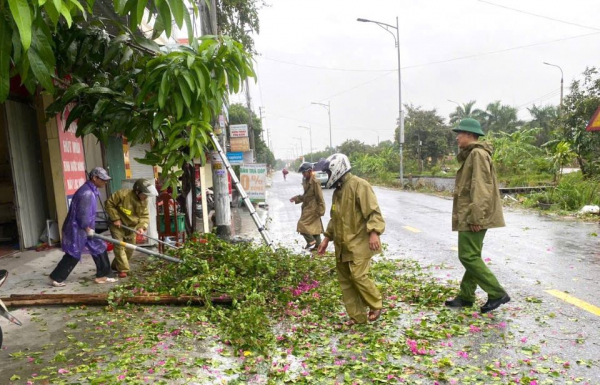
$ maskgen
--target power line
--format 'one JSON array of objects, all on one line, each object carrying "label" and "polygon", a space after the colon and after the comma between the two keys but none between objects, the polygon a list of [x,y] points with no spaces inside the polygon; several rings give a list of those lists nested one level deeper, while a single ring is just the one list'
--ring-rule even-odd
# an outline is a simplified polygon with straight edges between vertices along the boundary
[{"label": "power line", "polygon": [[[535,43],[493,51],[469,55],[448,59],[426,63],[403,67],[400,69],[408,69],[417,68],[456,61],[484,56],[521,49],[548,44],[575,39],[600,34],[600,32],[593,32],[586,34],[578,35],[565,38],[555,39],[550,41]],[[351,91],[355,89],[379,79],[396,71],[397,70],[386,70],[388,72],[358,85],[325,98],[321,99],[321,101],[330,99]],[[307,66],[289,62],[279,61],[283,63],[305,67],[316,68],[330,70],[342,70],[340,69],[334,69],[325,67]],[[303,110],[311,105],[307,105],[299,109],[287,112],[288,113],[294,113]],[[379,72],[385,70],[372,70]],[[268,60],[274,60],[272,59],[264,58]],[[363,72],[368,70],[359,70]]]},{"label": "power line", "polygon": [[517,9],[502,5],[483,0],[479,0],[480,2],[485,3],[490,5],[520,13],[526,14],[532,16],[549,20],[561,23],[580,27],[593,30],[600,31],[600,29],[593,27],[580,24],[563,20],[558,19],[542,15],[530,12]]},{"label": "power line", "polygon": [[600,32],[594,32],[586,34],[573,36],[572,37],[562,38],[549,41],[536,43],[525,45],[508,48],[499,50],[487,52],[474,54],[460,57],[449,59],[426,63],[422,64],[403,67],[400,69],[409,69],[423,67],[432,65],[473,58],[495,54],[515,50],[527,48],[559,42],[584,37],[600,34]]},{"label": "power line", "polygon": [[389,70],[383,69],[379,70],[357,69],[353,69],[337,68],[317,66],[312,65],[302,64],[286,61],[264,57],[263,55],[262,59],[263,58],[267,60],[276,62],[295,66],[315,69],[324,70],[336,71],[351,72],[379,72],[396,71],[394,70]]},{"label": "power line", "polygon": [[351,91],[364,85],[368,84],[386,76],[392,73],[396,72],[396,70],[392,70],[384,74],[369,80],[363,83],[361,83],[353,87],[337,93],[325,98],[321,99],[320,101],[328,100],[343,94]]},{"label": "power line", "polygon": [[304,120],[295,118],[293,118],[277,114],[272,112],[269,112],[266,114],[271,115],[284,119],[291,120],[303,123],[305,123],[317,126],[327,127],[327,126],[321,123]]},{"label": "power line", "polygon": [[528,106],[537,102],[541,102],[548,99],[552,98],[556,96],[560,93],[560,88],[558,88],[551,91],[532,100],[526,103],[520,105],[516,107],[518,111],[523,109],[523,108]]},{"label": "power line", "polygon": [[[358,88],[375,81],[392,73],[396,72],[396,70],[391,70],[384,74],[376,77],[345,90],[337,93],[325,98],[322,98],[319,100],[320,102],[332,99],[333,98]],[[303,110],[311,106],[311,104],[308,104],[298,109],[290,111],[285,112],[285,114],[290,114],[298,112]]]},{"label": "power line", "polygon": [[[593,32],[591,33],[578,35],[541,42],[518,46],[492,51],[479,53],[447,59],[425,63],[401,67],[401,70],[417,68],[460,60],[468,59],[516,50],[565,41],[596,35],[600,33],[600,29],[591,28],[599,32]],[[392,72],[398,69],[388,70],[381,69],[379,70],[370,70],[348,69],[327,67],[308,65],[284,61],[263,57],[264,59],[290,65],[315,69],[352,72]]]}]

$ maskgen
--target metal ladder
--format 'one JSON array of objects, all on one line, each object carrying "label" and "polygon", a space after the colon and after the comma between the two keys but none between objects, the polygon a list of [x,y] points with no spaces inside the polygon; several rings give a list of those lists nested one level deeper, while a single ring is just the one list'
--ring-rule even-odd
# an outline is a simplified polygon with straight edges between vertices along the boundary
[{"label": "metal ladder", "polygon": [[221,147],[215,134],[211,132],[210,134],[214,147],[218,152],[235,186],[242,198],[264,241],[274,252],[275,250],[273,240],[260,219],[249,198],[232,168],[226,156]]}]

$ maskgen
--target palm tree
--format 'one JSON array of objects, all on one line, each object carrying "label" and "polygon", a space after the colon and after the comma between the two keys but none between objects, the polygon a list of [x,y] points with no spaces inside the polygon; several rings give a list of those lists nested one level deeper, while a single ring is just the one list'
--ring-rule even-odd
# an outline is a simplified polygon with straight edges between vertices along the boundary
[{"label": "palm tree", "polygon": [[517,112],[518,110],[514,107],[507,105],[502,105],[500,101],[496,101],[488,104],[484,113],[483,124],[482,124],[484,131],[501,132],[511,133],[517,130],[523,123],[523,122],[518,119]]},{"label": "palm tree", "polygon": [[450,114],[450,124],[454,124],[465,118],[473,118],[479,120],[484,112],[482,110],[473,108],[476,101],[470,101],[467,103],[465,103],[461,106],[457,106],[455,111]]},{"label": "palm tree", "polygon": [[536,141],[536,145],[540,146],[550,140],[551,133],[556,123],[556,119],[558,118],[558,111],[557,107],[549,105],[539,107],[534,104],[531,108],[527,108],[532,118],[532,120],[528,123],[531,128],[541,128],[540,132]]}]

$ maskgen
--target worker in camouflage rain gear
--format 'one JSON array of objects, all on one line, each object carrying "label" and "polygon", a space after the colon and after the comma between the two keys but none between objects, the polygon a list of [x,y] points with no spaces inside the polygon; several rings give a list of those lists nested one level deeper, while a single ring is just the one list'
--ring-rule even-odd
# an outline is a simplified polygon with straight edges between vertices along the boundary
[{"label": "worker in camouflage rain gear", "polygon": [[332,199],[331,214],[331,219],[325,232],[325,237],[318,249],[320,255],[324,254],[330,240],[334,241],[337,273],[342,292],[344,302],[349,318],[348,325],[378,320],[383,306],[381,293],[369,275],[371,259],[374,255],[381,252],[380,235],[384,232],[385,223],[375,195],[370,184],[364,180],[350,173],[350,162],[345,154],[334,154],[328,158],[323,169],[329,176],[326,188],[335,187]]},{"label": "worker in camouflage rain gear", "polygon": [[478,141],[479,137],[484,135],[479,122],[471,118],[463,119],[453,130],[457,135],[457,141],[460,151],[457,158],[461,166],[456,174],[452,216],[452,231],[458,231],[458,247],[459,259],[466,270],[462,279],[458,296],[444,303],[449,307],[471,307],[476,300],[475,293],[477,285],[488,294],[488,299],[481,309],[481,313],[487,313],[510,301],[510,297],[494,275],[482,259],[482,250],[484,238],[488,229],[505,226],[502,209],[502,201],[500,195],[494,167],[491,157],[492,153],[492,146]]},{"label": "worker in camouflage rain gear", "polygon": [[314,176],[312,163],[304,162],[300,167],[298,172],[302,173],[303,177],[303,184],[304,194],[292,197],[289,201],[297,204],[302,203],[302,209],[301,216],[297,225],[297,231],[304,237],[306,244],[305,249],[315,251],[321,242],[321,235],[323,228],[321,218],[324,214],[326,208],[320,183]]},{"label": "worker in camouflage rain gear", "polygon": [[[158,196],[158,192],[150,179],[138,179],[134,184],[133,189],[123,189],[112,194],[106,202],[106,209],[110,222],[110,231],[113,238],[128,243],[135,244],[137,234],[143,234],[147,231],[149,223],[149,214],[147,197],[152,196]],[[129,261],[134,251],[115,244],[114,250],[115,257],[111,266],[114,270],[118,271],[119,277],[125,278],[130,270]],[[135,232],[122,228],[121,225],[135,229]]]}]

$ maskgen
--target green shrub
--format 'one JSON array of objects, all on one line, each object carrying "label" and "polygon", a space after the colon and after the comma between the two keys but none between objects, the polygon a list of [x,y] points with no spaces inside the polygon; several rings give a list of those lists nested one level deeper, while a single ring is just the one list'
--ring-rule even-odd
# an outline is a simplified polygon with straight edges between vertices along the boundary
[{"label": "green shrub", "polygon": [[600,205],[600,180],[596,179],[583,179],[581,172],[565,174],[561,179],[559,185],[554,188],[541,193],[530,194],[525,201],[525,207],[535,207],[539,202],[546,203],[551,203],[553,208],[568,211],[576,211],[586,205]]}]

